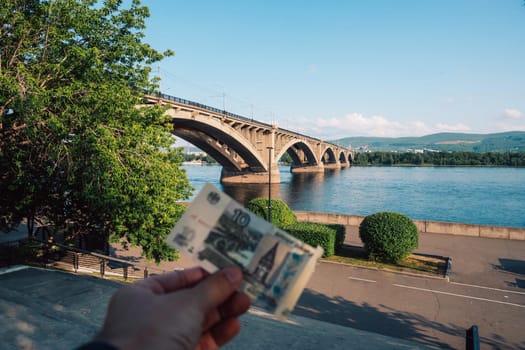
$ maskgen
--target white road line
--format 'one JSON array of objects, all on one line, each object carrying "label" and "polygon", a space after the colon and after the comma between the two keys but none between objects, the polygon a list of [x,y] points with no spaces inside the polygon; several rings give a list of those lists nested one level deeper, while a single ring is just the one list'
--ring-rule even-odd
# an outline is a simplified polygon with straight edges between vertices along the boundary
[{"label": "white road line", "polygon": [[496,303],[501,304],[518,307],[525,308],[525,305],[518,304],[489,299],[470,296],[441,291],[438,291],[429,289],[421,288],[410,286],[402,285],[398,284],[394,284],[394,286],[405,288],[422,291],[434,293],[447,295],[465,298]]},{"label": "white road line", "polygon": [[376,283],[376,281],[375,280],[371,280],[365,279],[349,276],[348,278],[352,280],[363,281],[363,282]]},{"label": "white road line", "polygon": [[525,292],[514,291],[502,289],[495,288],[482,286],[469,284],[462,283],[456,282],[450,282],[450,284],[465,286],[478,288],[490,290],[499,291],[506,293],[510,293],[517,294],[525,295]]}]

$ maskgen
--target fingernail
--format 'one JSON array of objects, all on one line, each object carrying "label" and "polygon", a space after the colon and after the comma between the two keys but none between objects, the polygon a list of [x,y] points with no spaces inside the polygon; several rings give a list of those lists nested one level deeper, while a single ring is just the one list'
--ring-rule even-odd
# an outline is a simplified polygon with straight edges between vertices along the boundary
[{"label": "fingernail", "polygon": [[223,269],[223,272],[230,283],[234,284],[239,282],[242,278],[242,273],[238,267],[227,267]]}]

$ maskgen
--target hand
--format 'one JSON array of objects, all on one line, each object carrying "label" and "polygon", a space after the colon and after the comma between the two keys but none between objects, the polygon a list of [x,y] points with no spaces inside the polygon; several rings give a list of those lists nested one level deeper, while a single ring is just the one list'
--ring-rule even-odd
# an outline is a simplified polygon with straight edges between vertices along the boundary
[{"label": "hand", "polygon": [[212,275],[199,268],[177,271],[149,278],[122,288],[114,294],[110,302],[103,328],[96,339],[113,345],[120,349],[192,349],[216,349],[231,340],[240,330],[239,316],[247,311],[250,305],[250,301],[247,295],[235,291],[240,287],[242,280],[242,271],[236,267],[228,267]]}]

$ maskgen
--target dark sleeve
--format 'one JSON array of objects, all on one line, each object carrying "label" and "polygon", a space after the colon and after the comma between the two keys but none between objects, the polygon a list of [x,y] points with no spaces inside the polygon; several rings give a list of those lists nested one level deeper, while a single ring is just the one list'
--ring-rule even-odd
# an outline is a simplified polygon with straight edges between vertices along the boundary
[{"label": "dark sleeve", "polygon": [[119,349],[109,343],[98,341],[93,341],[83,345],[76,349],[77,350],[117,350]]}]

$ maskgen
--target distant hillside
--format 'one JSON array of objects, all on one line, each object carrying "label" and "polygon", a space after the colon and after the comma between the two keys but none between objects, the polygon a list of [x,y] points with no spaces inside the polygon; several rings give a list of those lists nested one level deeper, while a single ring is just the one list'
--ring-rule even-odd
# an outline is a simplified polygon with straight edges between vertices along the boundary
[{"label": "distant hillside", "polygon": [[490,152],[525,151],[525,131],[510,132],[487,134],[445,133],[440,133],[418,137],[403,137],[397,138],[375,137],[349,137],[332,141],[332,142],[346,147],[351,145],[352,149],[362,148],[363,150],[380,151],[397,151],[401,152],[418,149],[430,149],[440,151],[457,151]]}]

